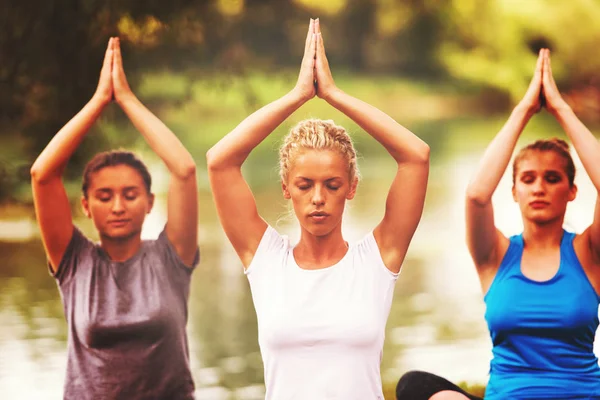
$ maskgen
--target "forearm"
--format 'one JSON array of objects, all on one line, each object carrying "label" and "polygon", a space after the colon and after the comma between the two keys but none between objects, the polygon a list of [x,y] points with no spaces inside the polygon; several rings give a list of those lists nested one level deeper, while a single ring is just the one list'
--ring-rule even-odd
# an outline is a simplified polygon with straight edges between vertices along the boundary
[{"label": "forearm", "polygon": [[429,158],[429,146],[410,131],[402,126],[385,113],[373,106],[367,103],[347,94],[338,88],[326,100],[327,102],[350,118],[375,139],[384,146],[392,156],[398,163],[417,162],[426,162]]},{"label": "forearm", "polygon": [[195,163],[191,155],[172,131],[156,116],[147,108],[133,94],[118,103],[136,128],[142,135],[150,147],[161,159],[173,175],[185,179],[195,173]]},{"label": "forearm", "polygon": [[467,195],[469,199],[481,204],[485,204],[490,202],[493,194],[509,163],[518,139],[525,126],[531,117],[531,115],[526,108],[518,105],[512,112],[508,120],[487,148],[483,156],[476,173],[472,178],[467,188]]},{"label": "forearm", "polygon": [[565,105],[557,109],[553,114],[568,136],[581,160],[584,167],[596,189],[600,191],[600,143],[583,123],[578,118],[569,106]]},{"label": "forearm", "polygon": [[98,118],[106,104],[101,100],[94,96],[52,139],[35,161],[31,169],[31,175],[33,179],[40,183],[42,183],[50,178],[61,176],[68,161],[79,145],[88,131]]},{"label": "forearm", "polygon": [[210,169],[217,169],[235,166],[240,167],[253,149],[257,146],[288,117],[302,105],[306,102],[301,96],[292,91],[279,99],[263,107],[252,114],[244,120],[232,131],[219,141],[216,145],[211,148],[207,154],[207,161]]}]

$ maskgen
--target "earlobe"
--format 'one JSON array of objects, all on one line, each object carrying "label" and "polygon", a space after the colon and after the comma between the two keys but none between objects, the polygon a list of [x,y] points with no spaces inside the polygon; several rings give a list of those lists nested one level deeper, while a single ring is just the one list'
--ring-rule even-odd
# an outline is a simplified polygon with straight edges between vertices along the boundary
[{"label": "earlobe", "polygon": [[576,200],[575,199],[577,195],[578,189],[576,185],[574,183],[573,186],[572,186],[569,198],[569,202],[570,201]]},{"label": "earlobe", "polygon": [[81,203],[82,209],[87,218],[91,218],[91,214],[89,210],[89,207],[88,200],[84,197],[82,195],[81,199]]},{"label": "earlobe", "polygon": [[287,187],[284,183],[282,183],[282,187],[283,197],[288,200],[291,199],[291,196]]},{"label": "earlobe", "polygon": [[149,196],[149,205],[147,213],[148,214],[152,211],[154,203],[155,197],[153,193],[150,193]]},{"label": "earlobe", "polygon": [[351,187],[346,197],[347,200],[351,200],[355,197],[358,184],[358,179],[355,178],[352,183],[351,186]]}]

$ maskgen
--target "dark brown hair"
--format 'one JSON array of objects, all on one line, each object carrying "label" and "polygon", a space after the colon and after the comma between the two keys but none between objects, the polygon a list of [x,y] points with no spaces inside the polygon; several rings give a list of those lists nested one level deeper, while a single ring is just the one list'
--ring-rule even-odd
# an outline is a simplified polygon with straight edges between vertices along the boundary
[{"label": "dark brown hair", "polygon": [[513,186],[515,183],[518,165],[531,151],[548,152],[554,152],[565,160],[566,164],[565,168],[565,172],[568,178],[569,184],[572,187],[574,183],[575,173],[575,166],[569,150],[569,145],[564,140],[556,138],[544,139],[538,140],[522,148],[515,157],[513,163]]},{"label": "dark brown hair", "polygon": [[151,193],[151,177],[145,164],[132,152],[120,150],[111,150],[113,151],[102,152],[95,155],[87,164],[84,170],[83,176],[82,189],[83,195],[86,199],[89,196],[87,192],[90,185],[92,174],[106,167],[125,165],[129,166],[136,170],[142,177],[147,193]]}]

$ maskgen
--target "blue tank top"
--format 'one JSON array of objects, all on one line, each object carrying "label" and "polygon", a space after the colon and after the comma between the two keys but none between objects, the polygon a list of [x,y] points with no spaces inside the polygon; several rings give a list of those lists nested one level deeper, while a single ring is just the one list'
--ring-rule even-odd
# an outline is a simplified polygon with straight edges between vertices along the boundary
[{"label": "blue tank top", "polygon": [[490,369],[490,377],[486,391],[485,400],[515,399],[600,399],[600,368],[593,352],[593,343],[599,323],[598,306],[600,299],[588,279],[574,251],[573,242],[575,234],[565,231],[560,246],[560,266],[555,276],[546,281],[538,282],[525,277],[521,271],[521,261],[523,250],[523,239],[521,234],[510,238],[510,244],[485,298],[486,308],[485,316],[493,344],[493,356]]}]

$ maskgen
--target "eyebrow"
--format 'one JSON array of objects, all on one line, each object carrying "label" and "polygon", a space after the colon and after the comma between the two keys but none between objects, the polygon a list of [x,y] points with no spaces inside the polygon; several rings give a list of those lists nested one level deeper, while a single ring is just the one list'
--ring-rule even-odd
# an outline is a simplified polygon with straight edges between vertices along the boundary
[{"label": "eyebrow", "polygon": [[[99,188],[94,190],[95,193],[111,193],[115,191],[111,188]],[[123,188],[122,187],[121,191],[128,191],[135,190],[139,190],[139,186],[127,186]]]},{"label": "eyebrow", "polygon": [[[564,172],[564,171],[559,170],[555,169],[551,169],[549,170],[545,170],[541,172],[544,174],[552,173],[556,174],[560,174]],[[530,169],[532,170],[521,170],[520,173],[523,174],[533,174],[537,173],[537,170],[536,170]]]},{"label": "eyebrow", "polygon": [[[338,176],[334,177],[333,177],[325,179],[326,182],[336,180],[343,180],[343,178]],[[315,180],[310,178],[299,176],[294,179],[297,179],[309,181],[313,181]]]}]

